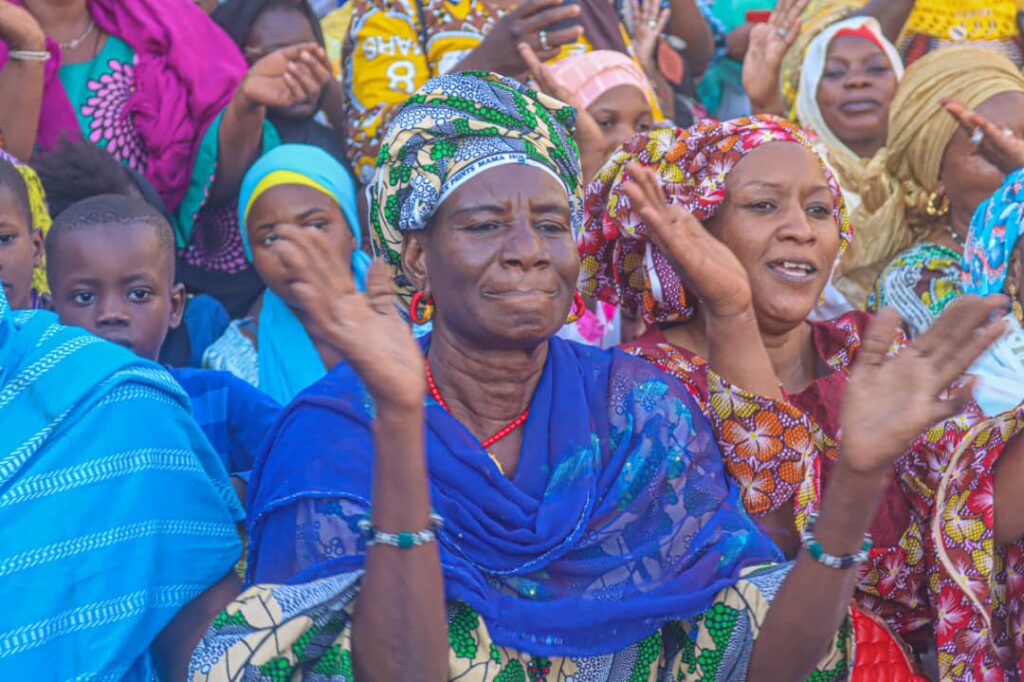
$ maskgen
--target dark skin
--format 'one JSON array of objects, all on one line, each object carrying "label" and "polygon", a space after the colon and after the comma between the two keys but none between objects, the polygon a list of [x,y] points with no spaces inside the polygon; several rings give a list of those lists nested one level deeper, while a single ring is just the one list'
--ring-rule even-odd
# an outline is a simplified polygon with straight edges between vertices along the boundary
[{"label": "dark skin", "polygon": [[48,273],[53,296],[53,308],[64,324],[82,327],[145,358],[156,361],[168,330],[179,327],[184,312],[185,294],[183,285],[174,283],[174,255],[166,251],[152,225],[140,224],[102,224],[61,234],[48,251]]},{"label": "dark skin", "polygon": [[[795,143],[780,142],[761,145],[738,162],[726,180],[726,199],[715,218],[707,223],[708,232],[730,249],[742,264],[753,289],[753,306],[760,334],[775,373],[788,393],[798,393],[829,369],[818,359],[807,320],[827,282],[839,247],[838,231],[832,217],[833,199],[820,164],[812,152]],[[664,332],[668,341],[706,358],[708,346],[704,313],[700,310],[693,321],[667,328]],[[784,506],[764,519],[776,542],[792,557],[800,549],[791,507]],[[808,272],[785,267],[784,261],[801,264]]]},{"label": "dark skin", "polygon": [[[993,194],[1001,185],[1007,172],[999,167],[981,150],[971,143],[969,130],[962,124],[954,134],[947,146],[943,156],[936,194],[948,197],[950,202],[950,212],[940,220],[949,223],[961,239],[965,239],[969,230],[970,221],[979,204]],[[1017,92],[1007,92],[988,99],[975,109],[975,113],[1000,131],[1009,129],[1015,138],[1024,137],[1024,94]],[[957,251],[963,250],[949,235],[944,224],[939,223],[927,238],[931,241],[943,244]]]},{"label": "dark skin", "polygon": [[818,87],[817,100],[826,124],[849,148],[862,158],[870,158],[885,144],[888,126],[889,107],[896,92],[898,81],[886,54],[872,41],[856,36],[841,36],[834,39],[829,45],[824,72]]},{"label": "dark skin", "polygon": [[0,187],[0,281],[9,304],[14,309],[23,309],[31,307],[31,285],[34,268],[40,265],[42,257],[42,238],[39,230],[33,229],[28,207],[22,204],[9,189]]},{"label": "dark skin", "polygon": [[[282,185],[268,190],[259,196],[250,210],[246,224],[253,255],[253,265],[267,287],[295,310],[301,319],[305,320],[306,313],[294,288],[298,279],[275,254],[281,238],[294,231],[315,230],[322,232],[337,267],[349,269],[356,243],[349,224],[337,203],[330,197],[312,188],[299,185]],[[320,348],[321,355],[326,367],[332,367],[341,359],[328,348]],[[251,341],[256,344],[256,334],[244,330]],[[256,308],[252,326],[258,326],[259,316]]]},{"label": "dark skin", "polygon": [[[148,224],[102,225],[62,234],[48,251],[48,274],[53,296],[53,307],[63,324],[83,327],[96,335],[129,348],[138,355],[156,361],[162,344],[169,330],[180,325],[184,307],[184,287],[174,284],[174,254],[166,250],[154,228]],[[177,680],[185,679],[191,654],[218,612],[240,593],[242,583],[232,569],[227,575],[183,608],[155,639],[151,650],[162,679]]]},{"label": "dark skin", "polygon": [[[426,231],[408,236],[402,256],[405,272],[435,300],[434,335],[428,357],[439,389],[456,416],[479,438],[513,419],[528,404],[546,358],[548,339],[565,321],[578,271],[578,258],[568,223],[565,192],[549,174],[528,166],[503,166],[480,173],[450,195]],[[366,296],[354,293],[350,276],[326,262],[324,235],[313,231],[285,236],[278,254],[303,281],[295,286],[309,311],[313,337],[336,346],[351,362],[377,403],[373,522],[387,532],[422,527],[430,510],[423,440],[423,358],[395,310],[382,268],[373,268]],[[956,408],[964,396],[941,402],[937,396],[1002,330],[1001,323],[984,323],[1004,301],[973,298],[953,307],[937,328],[919,341],[921,351],[887,359],[885,352],[897,333],[898,320],[887,312],[868,333],[850,386],[843,418],[844,429],[857,432],[847,443],[819,521],[818,534],[827,551],[838,554],[857,551],[885,483],[891,462],[920,429]],[[359,680],[447,680],[449,647],[444,622],[444,588],[434,543],[403,551],[380,545],[369,548],[360,598],[374,607],[357,609],[353,629],[353,664]],[[653,173],[632,165],[627,193],[659,245],[677,265],[706,308],[710,356],[726,377],[769,395],[779,395],[774,373],[757,331],[749,283],[738,260],[679,206],[667,206]],[[753,651],[750,680],[799,680],[808,674],[846,613],[857,571],[828,570],[802,553],[773,603]],[[519,433],[494,453],[513,471],[518,460]],[[875,387],[880,385],[899,410],[879,410]]]},{"label": "dark skin", "polygon": [[[254,21],[244,39],[242,48],[250,67],[263,57],[277,50],[303,44],[314,44],[316,39],[313,29],[304,13],[294,9],[279,6],[271,8],[261,13]],[[298,119],[311,117],[318,111],[323,89],[312,94],[306,99],[284,108],[270,108],[268,112],[281,116]]]}]

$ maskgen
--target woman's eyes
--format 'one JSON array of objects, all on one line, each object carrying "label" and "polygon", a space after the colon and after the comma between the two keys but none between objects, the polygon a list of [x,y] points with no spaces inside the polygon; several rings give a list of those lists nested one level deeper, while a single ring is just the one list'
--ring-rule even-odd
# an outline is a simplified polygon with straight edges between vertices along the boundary
[{"label": "woman's eyes", "polygon": [[807,213],[817,219],[822,219],[831,218],[833,213],[831,208],[822,204],[818,205],[813,205],[807,208]]},{"label": "woman's eyes", "polygon": [[261,242],[261,246],[268,247],[279,238],[274,234],[272,233],[262,238]]},{"label": "woman's eyes", "polygon": [[5,246],[10,244],[14,242],[17,236],[18,235],[12,234],[0,234],[0,244]]},{"label": "woman's eyes", "polygon": [[758,212],[768,212],[773,210],[777,207],[772,201],[755,201],[747,204],[747,208],[751,209]]},{"label": "woman's eyes", "polygon": [[600,119],[596,121],[598,122],[599,127],[607,129],[608,128],[614,128],[617,122],[613,119]]},{"label": "woman's eyes", "polygon": [[559,233],[567,231],[569,228],[561,222],[546,221],[537,225],[539,231],[551,233]]}]

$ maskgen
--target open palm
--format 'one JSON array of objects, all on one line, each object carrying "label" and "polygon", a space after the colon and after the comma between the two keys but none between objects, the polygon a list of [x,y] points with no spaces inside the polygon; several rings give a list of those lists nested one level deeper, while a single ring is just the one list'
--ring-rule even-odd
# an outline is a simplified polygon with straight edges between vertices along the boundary
[{"label": "open palm", "polygon": [[750,31],[749,42],[742,69],[742,83],[757,113],[783,113],[769,109],[781,108],[781,99],[779,86],[781,65],[786,53],[799,36],[803,9],[808,5],[808,0],[780,0],[767,23],[756,24]]},{"label": "open palm", "polygon": [[867,329],[844,392],[840,420],[843,436],[843,455],[848,465],[861,472],[875,472],[889,467],[914,439],[932,425],[959,412],[970,398],[971,380],[950,389],[976,359],[1004,330],[1004,322],[993,317],[1006,308],[1007,300],[1002,296],[981,297],[966,296],[953,303],[928,331],[893,357],[888,353],[899,331],[900,316],[891,309],[882,310]]},{"label": "open palm", "polygon": [[359,374],[370,393],[378,402],[409,406],[421,404],[426,390],[424,356],[397,308],[390,275],[384,263],[374,262],[368,274],[365,293],[358,291],[349,264],[340,262],[337,248],[323,232],[308,228],[282,230],[274,246],[275,252],[293,278],[291,288],[303,313],[302,320],[318,342],[327,344],[345,359]]},{"label": "open palm", "polygon": [[291,46],[277,50],[263,57],[252,66],[241,86],[245,98],[251,103],[262,106],[282,108],[292,106],[319,97],[320,93],[331,77],[330,64],[322,48],[314,43]]},{"label": "open palm", "polygon": [[629,163],[625,169],[630,181],[624,188],[632,208],[643,221],[653,242],[669,260],[684,283],[698,298],[709,315],[728,317],[748,311],[752,304],[752,294],[748,276],[743,266],[728,247],[709,233],[693,215],[677,204],[668,204],[654,172],[636,163]]}]

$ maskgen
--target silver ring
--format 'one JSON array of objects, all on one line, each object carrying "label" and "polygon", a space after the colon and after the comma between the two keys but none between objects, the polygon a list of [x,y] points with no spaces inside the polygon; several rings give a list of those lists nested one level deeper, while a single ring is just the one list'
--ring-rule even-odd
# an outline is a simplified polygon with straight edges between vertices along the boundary
[{"label": "silver ring", "polygon": [[979,146],[984,140],[985,136],[985,132],[980,128],[975,128],[970,137],[970,142],[975,146]]},{"label": "silver ring", "polygon": [[648,25],[650,29],[655,29],[657,26],[657,21],[653,19],[652,19],[648,21]]},{"label": "silver ring", "polygon": [[550,46],[548,40],[547,34],[545,30],[540,30],[538,33],[540,44],[542,50],[546,51],[550,50]]},{"label": "silver ring", "polygon": [[788,30],[783,27],[778,27],[776,30],[778,36],[782,38],[786,38],[788,34]]}]

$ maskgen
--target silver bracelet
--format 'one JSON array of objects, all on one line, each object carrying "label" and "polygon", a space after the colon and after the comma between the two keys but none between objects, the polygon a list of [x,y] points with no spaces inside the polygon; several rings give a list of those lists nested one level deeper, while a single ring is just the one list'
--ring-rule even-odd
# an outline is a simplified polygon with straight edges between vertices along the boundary
[{"label": "silver bracelet", "polygon": [[366,538],[369,546],[377,544],[387,545],[403,549],[408,549],[432,542],[436,539],[436,531],[443,527],[443,519],[437,513],[431,513],[429,523],[426,529],[416,532],[386,533],[378,530],[372,523],[368,516],[358,520],[358,527]]},{"label": "silver bracelet", "polygon": [[15,60],[35,62],[46,62],[51,58],[51,54],[48,50],[39,51],[17,50],[13,50],[8,53],[9,58]]}]

